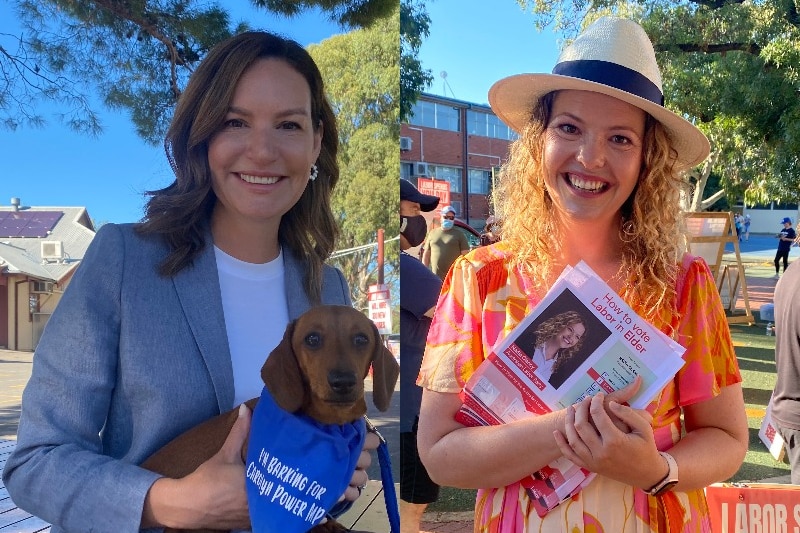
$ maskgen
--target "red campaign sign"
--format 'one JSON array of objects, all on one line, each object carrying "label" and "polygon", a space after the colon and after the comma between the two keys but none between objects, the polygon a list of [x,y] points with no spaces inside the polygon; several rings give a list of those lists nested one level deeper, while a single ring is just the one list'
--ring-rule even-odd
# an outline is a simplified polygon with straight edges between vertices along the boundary
[{"label": "red campaign sign", "polygon": [[725,483],[708,485],[705,490],[708,503],[710,520],[713,532],[749,533],[796,532],[800,530],[800,487],[793,485],[756,483],[739,486]]},{"label": "red campaign sign", "polygon": [[441,207],[446,206],[451,204],[450,197],[450,184],[448,181],[423,178],[418,178],[417,185],[418,190],[423,194],[436,196],[440,198],[439,206]]}]

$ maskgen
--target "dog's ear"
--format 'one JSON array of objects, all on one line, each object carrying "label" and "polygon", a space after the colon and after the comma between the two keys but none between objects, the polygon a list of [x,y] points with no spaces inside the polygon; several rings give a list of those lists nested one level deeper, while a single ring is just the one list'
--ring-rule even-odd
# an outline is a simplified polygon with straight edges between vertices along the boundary
[{"label": "dog's ear", "polygon": [[298,362],[294,352],[292,340],[295,322],[291,322],[287,327],[282,340],[279,344],[270,354],[262,368],[261,375],[264,382],[278,406],[291,413],[297,411],[303,404],[305,397],[305,390]]},{"label": "dog's ear", "polygon": [[399,365],[391,352],[381,341],[381,337],[376,327],[373,322],[373,327],[376,341],[376,345],[374,350],[372,359],[373,381],[373,391],[372,396],[374,405],[382,412],[385,412],[389,407],[392,394],[399,376]]}]

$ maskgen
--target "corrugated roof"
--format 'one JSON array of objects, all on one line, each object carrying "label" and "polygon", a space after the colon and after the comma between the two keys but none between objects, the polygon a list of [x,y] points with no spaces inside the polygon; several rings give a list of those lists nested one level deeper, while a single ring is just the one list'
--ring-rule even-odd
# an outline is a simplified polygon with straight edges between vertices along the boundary
[{"label": "corrugated roof", "polygon": [[[64,214],[46,237],[12,237],[0,238],[0,262],[5,263],[2,267],[10,273],[24,274],[45,280],[60,281],[76,267],[83,258],[95,234],[94,227],[84,207],[49,207],[26,207],[23,211],[30,212],[40,211],[45,212],[60,211]],[[42,242],[57,241],[61,243],[62,257],[58,259],[42,259]],[[0,207],[0,212],[14,211],[14,207]]]},{"label": "corrugated roof", "polygon": [[51,272],[44,268],[37,259],[30,255],[27,250],[13,246],[4,241],[0,243],[0,267],[6,271],[13,274],[23,274],[49,281],[57,281],[52,276]]}]

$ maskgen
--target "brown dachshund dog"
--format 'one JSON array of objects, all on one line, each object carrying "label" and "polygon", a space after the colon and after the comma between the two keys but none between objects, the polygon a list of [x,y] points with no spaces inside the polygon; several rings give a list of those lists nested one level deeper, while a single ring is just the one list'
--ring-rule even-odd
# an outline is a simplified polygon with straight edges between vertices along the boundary
[{"label": "brown dachshund dog", "polygon": [[[380,411],[387,411],[399,373],[399,366],[393,355],[384,345],[374,323],[362,313],[350,307],[330,305],[312,308],[288,326],[281,342],[270,354],[261,370],[261,377],[277,404],[289,413],[301,412],[325,424],[341,424],[350,423],[365,415],[367,410],[364,394],[364,381],[371,365],[373,370],[373,402]],[[238,408],[211,419],[185,432],[163,447],[145,461],[142,467],[172,478],[180,478],[189,474],[221,449],[238,415]],[[348,531],[333,519],[310,530],[315,533]],[[252,411],[259,398],[255,398],[245,402]],[[241,456],[246,460],[246,443]],[[197,533],[211,530],[192,530]]]}]

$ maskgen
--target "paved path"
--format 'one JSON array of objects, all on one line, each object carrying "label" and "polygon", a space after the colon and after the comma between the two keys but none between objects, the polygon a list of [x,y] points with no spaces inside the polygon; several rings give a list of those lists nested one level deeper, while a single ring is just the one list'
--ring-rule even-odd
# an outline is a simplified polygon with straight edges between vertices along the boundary
[{"label": "paved path", "polygon": [[0,350],[0,440],[9,439],[15,439],[20,412],[21,398],[22,391],[29,378],[32,364],[32,354],[28,352],[20,352],[4,350]]}]

